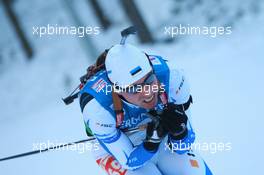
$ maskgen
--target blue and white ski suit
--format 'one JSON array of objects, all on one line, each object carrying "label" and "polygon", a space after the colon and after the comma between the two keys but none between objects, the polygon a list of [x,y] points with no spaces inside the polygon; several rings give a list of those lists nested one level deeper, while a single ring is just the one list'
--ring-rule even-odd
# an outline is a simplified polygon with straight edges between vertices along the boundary
[{"label": "blue and white ski suit", "polygon": [[[114,110],[112,98],[112,94],[106,90],[111,85],[107,77],[105,70],[99,72],[92,78],[88,81],[80,93],[80,104],[83,114],[85,123],[90,129],[96,138],[99,145],[99,149],[93,150],[93,154],[97,162],[108,174],[133,175],[147,174],[156,175],[208,175],[212,174],[203,160],[194,150],[175,150],[168,146],[170,142],[172,144],[180,142],[170,139],[169,135],[165,137],[159,147],[158,151],[154,152],[147,151],[143,146],[143,141],[145,138],[145,131],[138,132],[129,136],[122,130],[134,128],[150,121],[150,117],[146,114],[147,110],[134,105],[122,100],[124,113],[124,120],[120,126],[116,128],[116,116]],[[183,71],[169,67],[165,60],[161,56],[152,56],[149,57],[156,75],[160,83],[164,84],[166,92],[168,96],[168,101],[177,104],[185,104],[190,98],[190,89],[188,81],[184,75]],[[192,144],[195,138],[195,134],[190,122],[190,107],[186,112],[189,118],[188,125],[188,134],[180,143]],[[162,103],[158,102],[156,109],[162,109]]]}]

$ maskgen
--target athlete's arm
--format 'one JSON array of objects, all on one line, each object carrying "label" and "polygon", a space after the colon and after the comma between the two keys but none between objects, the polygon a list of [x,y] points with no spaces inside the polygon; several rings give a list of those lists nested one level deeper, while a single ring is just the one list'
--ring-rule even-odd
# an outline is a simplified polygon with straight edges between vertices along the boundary
[{"label": "athlete's arm", "polygon": [[84,119],[86,123],[92,131],[95,136],[103,147],[116,158],[123,167],[127,169],[135,169],[140,167],[144,165],[155,153],[155,151],[149,151],[145,149],[143,143],[135,147],[134,146],[126,135],[116,127],[116,122],[114,117],[106,110],[94,99],[93,99],[87,103],[83,109],[83,113]]},{"label": "athlete's arm", "polygon": [[[175,69],[171,69],[170,73],[169,90],[169,101],[174,103],[178,105],[186,103],[191,98],[190,91],[190,86],[188,81],[184,74],[184,72],[180,70]],[[191,125],[191,121],[190,108],[188,108],[185,112],[188,118],[187,126],[188,134],[182,139],[180,140],[174,139],[170,134],[168,138],[171,143],[178,146],[182,143],[185,143],[181,145],[184,145],[191,146],[195,139],[195,133]],[[175,152],[179,153],[183,153],[186,151],[175,151]]]}]

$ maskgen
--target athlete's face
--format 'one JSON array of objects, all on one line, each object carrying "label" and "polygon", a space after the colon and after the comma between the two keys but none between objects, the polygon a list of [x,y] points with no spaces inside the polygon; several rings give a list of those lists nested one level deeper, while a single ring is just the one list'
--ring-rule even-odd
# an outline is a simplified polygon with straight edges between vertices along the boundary
[{"label": "athlete's face", "polygon": [[119,94],[123,96],[127,101],[140,107],[147,109],[151,109],[155,107],[158,101],[158,81],[155,75],[151,72],[133,84],[134,88],[135,86],[139,87],[139,88],[136,93],[126,92],[120,92]]}]

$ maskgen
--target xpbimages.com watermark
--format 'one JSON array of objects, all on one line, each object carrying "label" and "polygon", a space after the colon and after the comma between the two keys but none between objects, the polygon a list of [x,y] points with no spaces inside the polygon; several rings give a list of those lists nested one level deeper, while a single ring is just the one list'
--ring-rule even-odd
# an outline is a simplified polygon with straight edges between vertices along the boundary
[{"label": "xpbimages.com watermark", "polygon": [[[188,150],[194,150],[199,152],[204,151],[202,152],[207,152],[213,154],[215,154],[219,152],[230,151],[232,150],[232,146],[231,142],[225,142],[227,143],[221,142],[209,142],[211,143],[205,142],[195,142],[191,144],[187,144],[181,141],[181,140],[177,143],[166,142],[164,145],[164,150],[169,150],[171,153],[184,152]],[[59,142],[53,142],[48,140],[47,142],[35,143],[33,143],[33,151],[39,151],[40,153],[43,152],[50,150],[65,151],[74,151],[80,154],[84,153],[88,151],[98,151],[101,147],[99,143],[95,141],[86,142],[75,144],[71,144]]]},{"label": "xpbimages.com watermark", "polygon": [[92,86],[92,90],[93,89],[97,92],[102,92],[106,94],[107,95],[112,93],[112,91],[116,93],[120,93],[124,92],[129,93],[140,93],[144,92],[146,95],[150,95],[151,93],[162,92],[160,93],[165,92],[165,86],[164,84],[158,85],[141,85],[123,86],[118,86],[115,84],[111,85],[107,84],[102,78],[102,81],[99,81]]},{"label": "xpbimages.com watermark", "polygon": [[183,152],[187,150],[195,150],[200,152],[201,151],[208,152],[212,154],[214,154],[218,152],[231,151],[232,149],[232,143],[230,142],[225,142],[227,143],[221,142],[209,142],[211,143],[205,142],[201,142],[187,143],[180,141],[176,143],[170,143],[172,142],[166,143],[165,144],[165,150],[169,150],[173,153],[174,152]]},{"label": "xpbimages.com watermark", "polygon": [[53,142],[48,140],[47,142],[35,143],[33,143],[33,151],[39,151],[40,153],[49,150],[66,151],[75,151],[79,153],[80,154],[84,153],[88,151],[94,151],[99,150],[99,143],[97,142],[86,142],[75,144],[71,144],[60,142]]},{"label": "xpbimages.com watermark", "polygon": [[201,35],[208,36],[213,38],[224,35],[228,35],[232,34],[232,27],[230,26],[225,27],[223,26],[190,26],[189,24],[185,25],[180,24],[177,26],[168,26],[164,27],[164,33],[165,35],[169,35],[172,38],[176,37],[180,35]]},{"label": "xpbimages.com watermark", "polygon": [[47,24],[46,26],[33,26],[32,29],[32,34],[37,36],[39,37],[55,35],[68,35],[80,37],[84,37],[90,35],[96,35],[100,34],[100,27],[84,26],[60,26],[56,24],[54,25]]}]

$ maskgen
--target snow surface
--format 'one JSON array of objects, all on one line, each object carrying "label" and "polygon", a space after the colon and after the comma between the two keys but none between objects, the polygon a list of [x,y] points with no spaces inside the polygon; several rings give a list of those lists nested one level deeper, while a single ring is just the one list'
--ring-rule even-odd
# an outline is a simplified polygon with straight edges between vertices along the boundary
[{"label": "snow surface", "polygon": [[[264,121],[262,111],[264,95],[264,82],[263,78],[264,72],[263,48],[264,44],[264,14],[260,15],[243,17],[233,28],[232,35],[214,38],[199,36],[188,37],[180,42],[169,44],[144,45],[140,47],[149,53],[159,54],[169,59],[176,67],[184,69],[191,83],[194,102],[192,109],[192,118],[197,137],[197,142],[230,142],[233,150],[214,153],[199,151],[215,174],[225,175],[232,174],[260,174],[262,170],[262,148],[264,141],[261,135]],[[86,68],[90,63],[77,40],[65,38],[64,42],[68,44],[52,45],[52,49],[43,46],[30,64],[25,61],[18,61],[11,65],[0,74],[0,97],[1,101],[0,114],[0,157],[3,157],[31,150],[33,149],[33,143],[52,141],[56,143],[80,140],[86,137],[81,113],[77,102],[67,107],[62,103],[61,98],[70,92],[78,82],[78,78],[82,75]],[[98,167],[88,151],[82,154],[75,151],[51,151],[45,153],[3,162],[0,162],[0,174],[36,174],[40,175],[53,174],[103,174],[102,170]],[[119,32],[120,28],[115,27],[108,33]],[[107,44],[114,40],[111,34]],[[149,21],[153,23],[154,19]]]}]

